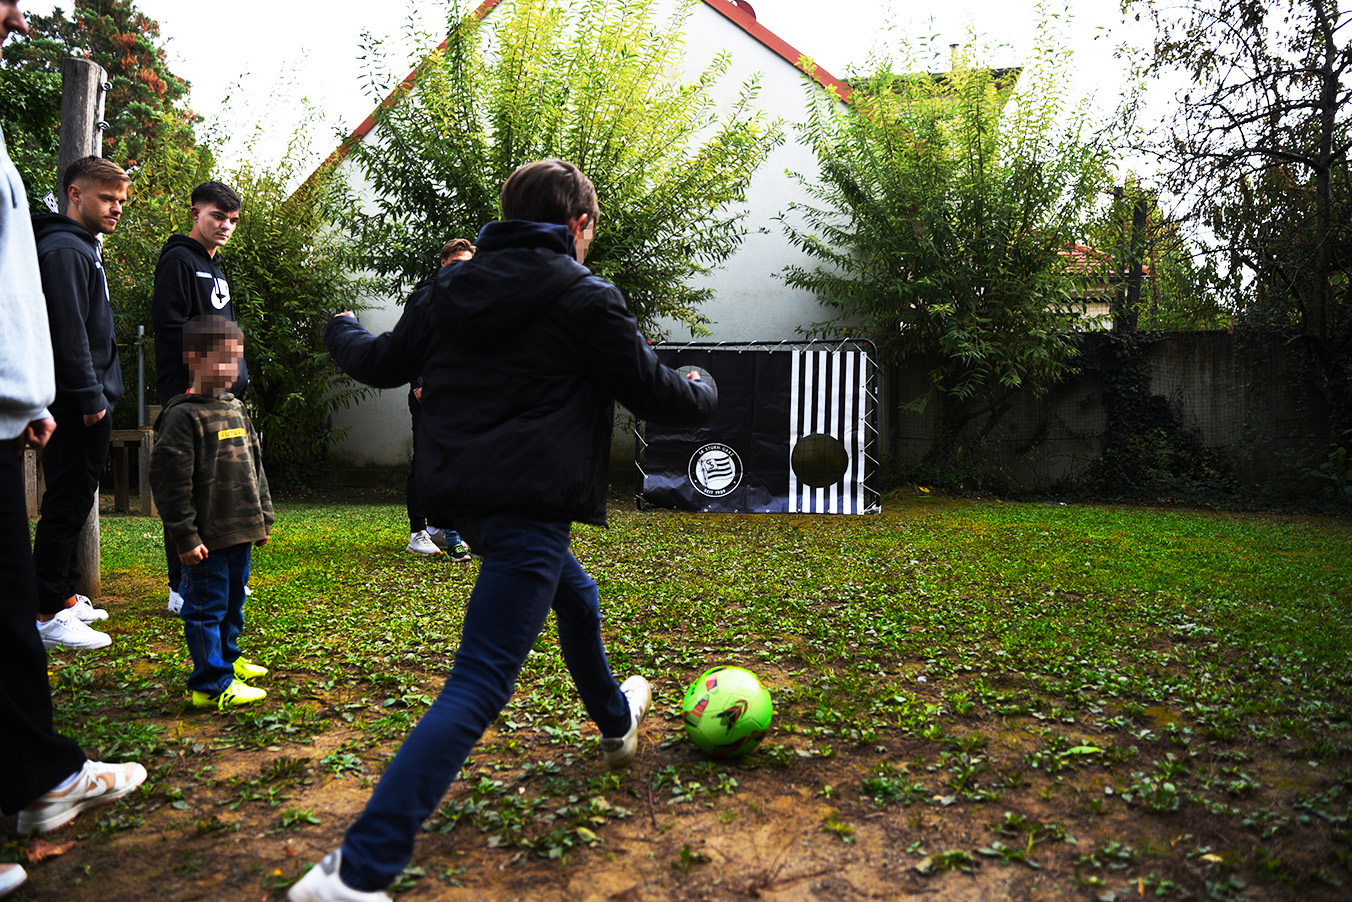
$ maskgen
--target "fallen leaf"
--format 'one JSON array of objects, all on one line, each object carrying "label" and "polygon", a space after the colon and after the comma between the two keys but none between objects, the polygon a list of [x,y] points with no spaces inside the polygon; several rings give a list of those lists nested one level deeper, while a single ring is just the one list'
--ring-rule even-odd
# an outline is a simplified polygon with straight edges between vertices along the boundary
[{"label": "fallen leaf", "polygon": [[31,864],[37,864],[47,860],[64,854],[76,845],[75,839],[65,843],[54,843],[38,838],[26,851],[27,861]]}]

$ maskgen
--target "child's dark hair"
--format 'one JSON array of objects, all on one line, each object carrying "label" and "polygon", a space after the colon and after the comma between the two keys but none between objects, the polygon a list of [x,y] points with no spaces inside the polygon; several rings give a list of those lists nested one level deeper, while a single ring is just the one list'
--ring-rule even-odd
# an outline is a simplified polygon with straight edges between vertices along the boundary
[{"label": "child's dark hair", "polygon": [[243,340],[242,332],[235,322],[224,317],[213,315],[200,315],[188,319],[183,328],[183,352],[186,358],[188,354],[203,354],[213,351],[232,338]]}]

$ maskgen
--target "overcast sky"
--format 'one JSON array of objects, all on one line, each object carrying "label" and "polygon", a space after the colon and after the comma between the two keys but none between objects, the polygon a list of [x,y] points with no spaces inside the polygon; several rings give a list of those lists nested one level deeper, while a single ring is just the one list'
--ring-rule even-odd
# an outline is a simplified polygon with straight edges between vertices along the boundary
[{"label": "overcast sky", "polygon": [[[200,114],[236,130],[258,124],[274,134],[289,135],[300,116],[298,98],[305,98],[324,114],[324,125],[313,133],[312,153],[321,157],[336,145],[336,135],[357,126],[376,105],[365,89],[361,71],[360,36],[365,31],[387,40],[402,59],[409,50],[403,39],[404,26],[411,18],[422,29],[435,32],[446,8],[441,0],[394,3],[355,2],[351,0],[275,0],[271,3],[219,4],[170,0],[137,0],[138,7],[160,23],[171,71],[192,82],[191,107]],[[917,4],[888,0],[751,0],[759,22],[838,77],[857,65],[888,35],[936,36],[938,46],[964,42],[971,28],[988,44],[1008,45],[993,52],[991,66],[1021,66],[1032,42],[1037,4],[1031,0],[950,0],[916,15]],[[1113,59],[1113,49],[1122,39],[1141,43],[1141,29],[1121,26],[1117,0],[1070,0],[1067,37],[1075,51],[1079,75],[1077,88],[1110,106],[1123,79],[1123,64]],[[48,14],[54,5],[69,9],[70,1],[21,0],[21,10]],[[264,158],[280,156],[282,144],[259,148]],[[280,79],[288,86],[271,98],[270,89]],[[228,107],[222,103],[235,85],[239,85]],[[1051,3],[1046,7],[1059,14],[1063,4]]]}]

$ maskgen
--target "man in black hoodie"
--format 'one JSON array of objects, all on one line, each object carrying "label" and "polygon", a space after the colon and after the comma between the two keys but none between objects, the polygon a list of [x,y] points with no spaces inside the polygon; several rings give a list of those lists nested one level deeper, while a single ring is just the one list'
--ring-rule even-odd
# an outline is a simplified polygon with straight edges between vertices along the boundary
[{"label": "man in black hoodie", "polygon": [[574,165],[547,159],[518,169],[504,184],[501,196],[502,221],[488,224],[479,233],[475,258],[442,267],[433,290],[412,296],[395,330],[375,338],[349,314],[336,315],[326,328],[326,344],[342,369],[364,383],[392,389],[421,374],[426,387],[417,435],[418,488],[428,519],[442,524],[451,518],[482,560],[450,676],[440,694],[386,768],[362,815],[349,829],[342,846],[291,888],[291,902],[379,902],[409,859],[421,823],[438,805],[475,743],[509,700],[520,670],[552,609],[562,656],[591,719],[599,727],[602,754],[610,767],[625,767],[635,756],[638,729],[652,699],[647,681],[636,674],[618,685],[610,670],[602,640],[598,590],[568,549],[571,522],[604,523],[614,399],[642,418],[689,426],[708,420],[717,406],[713,390],[662,365],[641,334],[618,289],[582,266],[599,214],[595,188]]},{"label": "man in black hoodie", "polygon": [[55,363],[56,398],[50,409],[58,426],[42,455],[46,484],[33,550],[38,586],[38,629],[47,648],[101,648],[111,643],[111,637],[87,625],[108,616],[74,591],[80,575],[75,566],[78,538],[94,504],[109,448],[113,405],[124,391],[99,236],[114,232],[127,197],[129,178],[118,165],[93,155],[72,162],[63,174],[62,188],[68,203],[66,214],[37,214],[33,219],[43,291],[46,301]]},{"label": "man in black hoodie", "polygon": [[[218,251],[229,241],[239,221],[242,202],[240,195],[222,182],[210,181],[197,185],[191,196],[192,227],[188,235],[174,234],[163,247],[156,268],[152,307],[156,370],[156,392],[161,405],[186,391],[192,380],[183,354],[183,329],[188,320],[200,315],[214,315],[237,321],[229,285]],[[165,546],[169,590],[168,610],[179,614],[183,603],[178,591],[182,570],[177,550],[166,531]],[[241,399],[248,385],[247,367],[241,356],[239,377],[230,392]]]}]

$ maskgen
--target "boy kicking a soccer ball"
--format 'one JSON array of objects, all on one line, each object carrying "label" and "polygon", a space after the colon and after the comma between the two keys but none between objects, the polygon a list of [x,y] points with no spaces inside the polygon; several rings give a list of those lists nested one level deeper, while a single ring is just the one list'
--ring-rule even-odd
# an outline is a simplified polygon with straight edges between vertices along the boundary
[{"label": "boy kicking a soccer ball", "polygon": [[452,668],[444,687],[383,772],[362,815],[347,831],[343,843],[288,890],[290,902],[390,902],[386,891],[409,861],[424,820],[436,810],[474,745],[508,703],[522,667],[552,612],[561,656],[600,737],[600,750],[609,768],[628,767],[637,753],[639,728],[651,704],[651,686],[637,673],[617,684],[604,649],[599,589],[569,550],[573,521],[604,525],[614,400],[645,420],[695,426],[714,416],[715,391],[659,363],[618,289],[583,266],[600,211],[594,185],[576,166],[556,159],[524,165],[507,179],[500,196],[501,220],[483,226],[474,258],[442,267],[431,295],[414,298],[391,333],[373,336],[349,313],[338,314],[327,325],[325,342],[341,369],[366,384],[394,388],[421,374],[426,386],[418,436],[418,490],[429,521],[453,522],[481,559]]},{"label": "boy kicking a soccer ball", "polygon": [[259,441],[243,405],[227,391],[237,377],[243,350],[243,337],[236,323],[217,316],[199,316],[188,321],[183,328],[183,353],[192,381],[188,391],[169,400],[160,415],[149,471],[151,487],[162,518],[184,566],[180,588],[184,634],[194,665],[189,681],[193,707],[225,709],[262,700],[267,692],[246,683],[269,672],[240,656],[238,642],[244,626],[243,607],[253,545],[266,545],[274,515],[262,462]]}]

